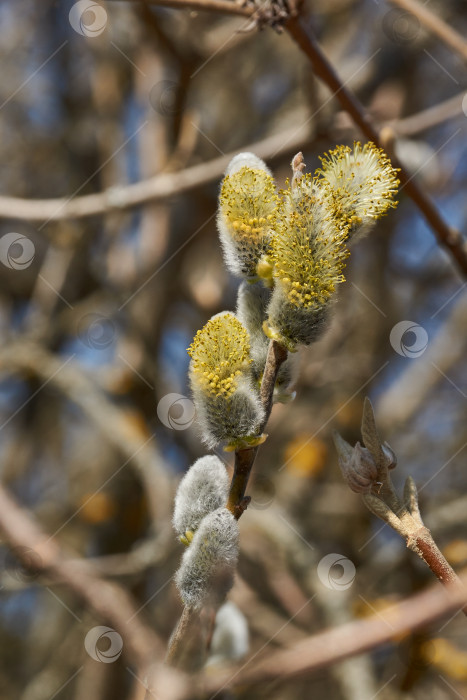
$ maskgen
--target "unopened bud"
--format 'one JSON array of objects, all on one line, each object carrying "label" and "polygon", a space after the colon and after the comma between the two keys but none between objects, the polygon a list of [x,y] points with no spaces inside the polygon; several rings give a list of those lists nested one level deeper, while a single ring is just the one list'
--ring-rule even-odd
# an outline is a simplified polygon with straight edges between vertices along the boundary
[{"label": "unopened bud", "polygon": [[384,466],[388,469],[394,469],[397,465],[397,459],[396,455],[392,449],[386,441],[381,446],[384,458]]},{"label": "unopened bud", "polygon": [[373,485],[377,483],[378,475],[378,470],[371,453],[358,442],[353,448],[336,432],[333,437],[338,455],[339,465],[342,472],[343,476],[351,490],[357,493],[366,493],[370,492]]}]

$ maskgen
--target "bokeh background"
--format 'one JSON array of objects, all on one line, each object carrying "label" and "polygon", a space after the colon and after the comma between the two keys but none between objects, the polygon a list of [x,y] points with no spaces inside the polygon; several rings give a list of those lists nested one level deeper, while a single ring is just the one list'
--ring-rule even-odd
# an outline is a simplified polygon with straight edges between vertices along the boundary
[{"label": "bokeh background", "polygon": [[[71,559],[88,559],[99,576],[118,583],[131,594],[142,621],[167,641],[182,609],[172,579],[183,549],[169,528],[176,481],[203,451],[189,399],[186,349],[198,329],[216,312],[235,307],[238,282],[224,268],[215,226],[216,198],[225,163],[239,150],[253,150],[267,160],[281,187],[290,173],[290,157],[302,149],[309,171],[319,166],[319,155],[338,144],[362,137],[286,33],[253,29],[246,18],[150,6],[142,2],[73,3],[66,1],[1,0],[0,7],[2,78],[0,82],[1,195],[39,201],[32,212],[28,202],[0,200],[0,461],[3,486]],[[265,646],[285,647],[325,627],[372,614],[430,584],[433,576],[396,535],[373,517],[342,481],[331,439],[334,428],[352,443],[358,439],[364,395],[372,398],[380,431],[399,457],[394,479],[400,489],[410,473],[419,485],[422,512],[446,556],[458,572],[467,564],[466,484],[467,290],[451,258],[442,250],[414,204],[401,192],[399,205],[352,252],[331,326],[321,341],[301,353],[296,401],[275,406],[251,484],[252,503],[241,521],[240,569],[231,598],[248,622],[249,647],[244,660]],[[466,230],[467,96],[464,58],[398,5],[379,0],[313,0],[309,22],[346,85],[357,94],[377,124],[392,127],[399,156],[451,225]],[[105,623],[66,586],[33,569],[4,537],[0,548],[0,697],[25,700],[125,700],[142,692],[124,653],[112,663],[98,662],[84,647],[87,631]],[[467,697],[467,640],[465,620],[461,614],[376,650],[302,679],[222,692],[219,697],[369,699]],[[466,4],[461,0],[430,1],[428,8],[465,36],[467,29]],[[143,192],[166,192],[136,207],[127,207],[127,186],[156,177]],[[103,192],[94,210],[88,198],[77,215],[70,199]],[[317,564],[330,553],[341,557],[323,576]],[[219,453],[230,468],[232,457]]]}]

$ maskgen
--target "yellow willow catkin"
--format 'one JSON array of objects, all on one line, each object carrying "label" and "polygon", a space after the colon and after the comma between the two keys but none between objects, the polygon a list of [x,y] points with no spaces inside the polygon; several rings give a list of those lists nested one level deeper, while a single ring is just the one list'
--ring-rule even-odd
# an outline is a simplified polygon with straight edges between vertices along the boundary
[{"label": "yellow willow catkin", "polygon": [[376,221],[397,205],[396,197],[399,183],[397,172],[383,150],[369,142],[363,145],[355,141],[353,149],[348,146],[339,145],[321,157],[321,167],[316,173],[321,180],[329,184],[336,216],[345,226],[350,226],[350,235],[354,238],[362,237]]},{"label": "yellow willow catkin", "polygon": [[213,317],[196,335],[188,351],[191,358],[189,376],[198,418],[204,442],[211,447],[225,440],[230,445],[256,436],[264,416],[264,410],[261,403],[258,389],[254,381],[251,365],[249,334],[234,313],[224,312]]},{"label": "yellow willow catkin", "polygon": [[298,344],[310,344],[321,334],[326,320],[330,300],[338,284],[344,281],[343,271],[349,252],[346,245],[349,229],[336,220],[330,201],[329,189],[326,184],[321,185],[310,175],[304,175],[283,193],[275,236],[272,243],[270,257],[273,264],[274,289],[268,309],[268,318],[263,327],[267,335],[277,340],[293,351]]},{"label": "yellow willow catkin", "polygon": [[269,170],[261,159],[251,153],[240,153],[232,160],[227,169],[220,191],[217,224],[226,264],[233,274],[251,279],[257,278],[257,266],[263,256],[268,252],[277,214],[278,197],[274,180]]}]

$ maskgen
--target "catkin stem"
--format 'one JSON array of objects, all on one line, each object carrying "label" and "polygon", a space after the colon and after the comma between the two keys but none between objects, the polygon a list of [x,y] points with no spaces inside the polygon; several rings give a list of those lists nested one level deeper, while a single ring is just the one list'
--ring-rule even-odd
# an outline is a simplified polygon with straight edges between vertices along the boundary
[{"label": "catkin stem", "polygon": [[[234,472],[231,484],[227,506],[237,519],[242,515],[248,503],[245,494],[252,468],[258,451],[258,447],[249,448],[236,450]],[[269,346],[261,386],[261,398],[265,411],[265,417],[258,433],[263,431],[269,418],[272,408],[274,387],[280,367],[287,358],[287,350],[276,341],[271,339]]]}]

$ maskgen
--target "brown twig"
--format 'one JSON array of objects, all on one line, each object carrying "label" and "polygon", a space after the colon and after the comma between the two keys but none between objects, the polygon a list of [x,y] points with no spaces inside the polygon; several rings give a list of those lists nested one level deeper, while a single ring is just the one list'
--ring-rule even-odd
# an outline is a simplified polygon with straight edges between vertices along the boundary
[{"label": "brown twig", "polygon": [[[239,519],[249,502],[245,500],[245,494],[251,472],[256,456],[258,447],[236,450],[234,471],[227,504],[227,508]],[[261,386],[261,398],[265,411],[265,417],[259,432],[263,431],[269,418],[272,408],[274,387],[278,372],[282,364],[287,358],[287,350],[276,341],[270,340]]]},{"label": "brown twig", "polygon": [[[256,9],[252,6],[245,6],[240,3],[234,2],[230,0],[144,0],[145,4],[150,5],[168,7],[179,9],[190,9],[196,11],[206,11],[229,15],[236,15],[246,17],[251,17],[254,13]],[[142,0],[131,0],[129,1],[140,3]]]},{"label": "brown twig", "polygon": [[388,127],[398,136],[408,136],[420,133],[420,132],[463,114],[462,104],[465,95],[464,91],[456,95],[433,106],[406,117],[389,121],[384,126]]},{"label": "brown twig", "polygon": [[449,25],[438,15],[433,12],[428,8],[415,0],[388,0],[393,4],[398,6],[415,16],[425,28],[436,36],[466,61],[467,61],[467,43],[464,37]]},{"label": "brown twig", "polygon": [[444,617],[463,607],[467,599],[467,575],[461,579],[462,586],[443,588],[436,586],[410,597],[369,618],[350,622],[335,628],[318,633],[294,645],[290,649],[276,651],[266,650],[254,664],[246,664],[235,674],[224,672],[206,680],[207,689],[210,693],[228,685],[234,680],[236,686],[261,683],[270,680],[287,680],[333,664],[343,659],[350,658],[388,643]]},{"label": "brown twig", "polygon": [[3,348],[0,352],[0,370],[12,373],[32,373],[43,381],[43,387],[50,382],[59,389],[78,406],[101,431],[108,441],[118,449],[126,458],[126,462],[135,465],[144,484],[153,521],[167,522],[170,506],[171,490],[169,481],[161,462],[154,450],[154,444],[149,445],[150,440],[133,428],[122,410],[108,399],[105,395],[71,358],[65,362],[38,344],[24,341]]},{"label": "brown twig", "polygon": [[[203,611],[199,612],[185,606],[182,615],[169,643],[166,662],[186,671],[190,670],[191,664],[196,663],[193,658],[193,653],[187,653],[187,647],[194,648],[202,646],[207,623],[202,619]],[[239,519],[248,505],[249,501],[245,494],[249,479],[259,447],[248,448],[236,450],[234,472],[231,483],[228,500],[226,507]],[[260,435],[267,424],[272,408],[274,387],[280,367],[287,357],[287,350],[272,339],[269,344],[260,393],[262,402],[265,409],[265,416],[259,431]]]},{"label": "brown twig", "polygon": [[206,608],[200,611],[185,606],[179,622],[170,640],[166,660],[167,665],[190,672],[199,671],[204,665],[208,651],[209,643],[216,612],[213,608]]},{"label": "brown twig", "polygon": [[[167,199],[175,195],[181,194],[211,182],[222,175],[231,159],[239,151],[235,151],[209,161],[189,167],[180,171],[161,173],[137,183],[113,187],[103,192],[71,198],[64,198],[37,200],[5,196],[0,196],[0,217],[28,221],[58,221],[68,219],[76,219],[109,213]],[[245,145],[242,150],[252,151],[264,159],[294,152],[310,139],[310,124],[302,124],[292,127],[254,143]]]},{"label": "brown twig", "polygon": [[155,652],[161,653],[162,643],[150,628],[143,624],[137,615],[136,606],[126,591],[116,584],[97,577],[90,566],[83,560],[74,563],[66,557],[54,540],[48,537],[33,520],[29,513],[19,507],[1,485],[0,488],[0,529],[7,541],[26,568],[33,566],[33,574],[44,573],[61,582],[97,613],[100,618],[112,625],[122,634],[128,658],[139,667],[144,667]]},{"label": "brown twig", "polygon": [[[417,486],[410,475],[405,482],[403,498],[399,498],[392,481],[391,474],[397,463],[396,455],[386,442],[381,442],[378,432],[371,402],[367,396],[364,403],[361,431],[364,445],[364,450],[358,442],[354,448],[336,433],[334,438],[342,473],[349,487],[356,493],[361,493],[362,500],[371,512],[388,524],[405,539],[408,548],[422,558],[433,573],[443,585],[460,586],[460,580],[437,546],[429,530],[425,527],[419,507]],[[467,606],[463,611],[467,616]]]},{"label": "brown twig", "polygon": [[151,663],[151,681],[157,685],[158,698],[162,700],[181,700],[188,696],[188,682],[182,674],[164,666],[160,661],[152,664],[152,658],[162,659],[164,652],[164,643],[140,618],[135,603],[125,589],[118,585],[100,578],[89,563],[82,559],[77,561],[68,557],[53,539],[48,536],[33,519],[30,513],[19,506],[0,484],[0,531],[24,567],[36,576],[43,574],[52,580],[64,585],[78,597],[81,601],[95,612],[102,621],[111,625],[121,634],[123,641],[123,650],[131,664],[135,666],[137,675],[142,684],[146,676]]},{"label": "brown twig", "polygon": [[[410,536],[408,543],[408,547],[416,551],[427,564],[431,570],[437,577],[440,582],[444,584],[454,584],[458,585],[461,581],[453,569],[449,564],[435,542],[429,529],[425,527],[418,530]],[[463,611],[467,616],[467,609]]]},{"label": "brown twig", "polygon": [[[305,27],[301,18],[291,18],[286,26],[289,34],[311,61],[315,73],[332,91],[343,107],[351,116],[367,138],[383,148],[381,137],[363,106],[353,94],[347,89],[326,57],[312,33]],[[450,252],[464,276],[467,276],[467,243],[463,240],[459,231],[448,226],[431,200],[418,185],[408,171],[391,155],[394,164],[399,168],[399,176],[402,186],[418,207],[428,223],[436,234],[439,243]]]}]

